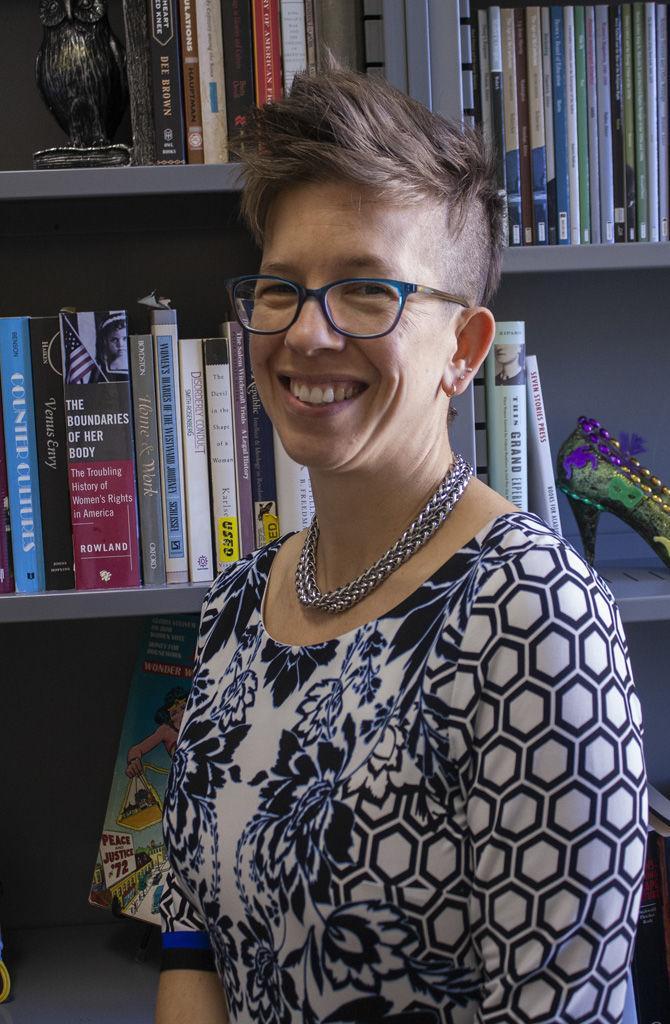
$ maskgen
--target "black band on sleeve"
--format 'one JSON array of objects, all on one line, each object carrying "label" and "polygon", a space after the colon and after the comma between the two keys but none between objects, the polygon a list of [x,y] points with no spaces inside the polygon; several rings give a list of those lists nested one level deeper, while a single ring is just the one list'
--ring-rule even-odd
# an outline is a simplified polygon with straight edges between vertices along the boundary
[{"label": "black band on sleeve", "polygon": [[216,970],[212,949],[182,948],[171,948],[163,949],[160,967],[161,972],[166,970],[177,969],[212,971]]}]

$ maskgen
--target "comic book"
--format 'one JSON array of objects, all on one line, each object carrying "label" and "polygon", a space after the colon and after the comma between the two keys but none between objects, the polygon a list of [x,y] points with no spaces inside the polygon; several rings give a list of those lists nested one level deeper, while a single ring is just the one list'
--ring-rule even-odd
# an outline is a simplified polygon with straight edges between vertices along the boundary
[{"label": "comic book", "polygon": [[162,809],[172,757],[191,683],[198,625],[197,614],[148,618],[131,684],[89,899],[91,904],[147,922],[159,924],[158,907],[168,865],[162,831]]}]

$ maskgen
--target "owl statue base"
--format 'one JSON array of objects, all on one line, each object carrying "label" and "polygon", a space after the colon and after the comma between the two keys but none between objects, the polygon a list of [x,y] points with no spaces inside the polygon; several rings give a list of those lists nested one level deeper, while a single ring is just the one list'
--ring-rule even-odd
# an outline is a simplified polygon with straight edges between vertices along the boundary
[{"label": "owl statue base", "polygon": [[33,169],[49,169],[119,167],[130,165],[132,154],[131,148],[123,144],[112,144],[114,145],[87,147],[65,146],[36,151],[33,155]]}]

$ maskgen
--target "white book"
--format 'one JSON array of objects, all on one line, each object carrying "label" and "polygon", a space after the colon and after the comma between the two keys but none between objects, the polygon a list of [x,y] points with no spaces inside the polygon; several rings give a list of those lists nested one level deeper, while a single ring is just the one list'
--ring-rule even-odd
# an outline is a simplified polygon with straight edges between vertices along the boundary
[{"label": "white book", "polygon": [[656,15],[656,2],[645,2],[646,69],[647,103],[647,164],[648,188],[649,241],[658,242],[660,237],[659,212],[659,165],[658,142],[657,105]]},{"label": "white book", "polygon": [[295,74],[306,69],[307,65],[307,55],[305,21],[305,5],[304,0],[280,0],[282,51],[282,65],[285,94],[289,93]]},{"label": "white book", "polygon": [[221,8],[219,0],[196,0],[198,48],[203,130],[204,163],[224,163],[228,161],[228,145]]},{"label": "white book", "polygon": [[568,163],[570,209],[570,240],[572,245],[578,245],[581,241],[579,190],[578,131],[576,61],[574,18],[574,8],[572,4],[563,8],[564,26],[564,55],[566,102],[565,106],[567,123]]},{"label": "white book", "polygon": [[528,465],[528,510],[541,518],[558,533],[562,532],[555,479],[537,357],[529,354],[526,358],[527,411],[528,423],[528,438],[527,443]]},{"label": "white book", "polygon": [[600,179],[601,243],[614,243],[614,207],[611,103],[610,80],[608,7],[604,4],[597,4],[595,8],[597,92],[598,114],[598,154]]},{"label": "white book", "polygon": [[477,11],[478,29],[479,79],[482,125],[483,135],[489,152],[493,151],[493,129],[492,122],[489,47],[488,14],[484,8]]},{"label": "white book", "polygon": [[547,197],[548,207],[548,226],[551,240],[555,229],[552,225],[552,220],[555,216],[553,197],[555,193],[556,181],[554,131],[553,91],[551,47],[551,30],[550,13],[548,7],[541,7],[540,13],[541,21],[542,75],[546,156]]},{"label": "white book", "polygon": [[168,584],[188,582],[188,561],[187,530],[185,518],[183,453],[181,430],[181,407],[179,381],[178,329],[176,311],[171,309],[151,309],[151,331],[153,338],[156,379],[163,514],[166,577]]},{"label": "white book", "polygon": [[658,3],[656,12],[657,44],[657,82],[658,104],[659,216],[660,241],[668,241],[670,229],[670,156],[669,152],[670,140],[670,102],[668,68],[668,11],[666,3]]},{"label": "white book", "polygon": [[183,445],[189,568],[189,578],[191,582],[205,582],[214,579],[214,571],[210,503],[210,491],[204,368],[202,349],[202,339],[179,339],[179,369],[182,415],[182,437]]},{"label": "white book", "polygon": [[591,242],[597,245],[601,240],[599,151],[598,144],[597,62],[595,24],[595,11],[593,6],[585,5],[586,66],[587,70],[586,82],[587,94],[588,143],[589,163],[589,194],[591,217]]},{"label": "white book", "polygon": [[238,506],[236,483],[232,385],[228,342],[223,338],[208,338],[203,340],[203,354],[205,369],[212,517],[212,528],[214,536],[214,554],[217,573],[240,558]]},{"label": "white book", "polygon": [[494,341],[485,362],[486,415],[488,447],[489,486],[505,497],[523,511],[528,511],[527,464],[527,411],[525,360],[525,325],[523,321],[501,321],[496,324]]},{"label": "white book", "polygon": [[315,510],[308,467],[299,465],[290,458],[283,447],[275,429],[273,435],[277,497],[277,505],[280,533],[298,532],[310,526]]}]

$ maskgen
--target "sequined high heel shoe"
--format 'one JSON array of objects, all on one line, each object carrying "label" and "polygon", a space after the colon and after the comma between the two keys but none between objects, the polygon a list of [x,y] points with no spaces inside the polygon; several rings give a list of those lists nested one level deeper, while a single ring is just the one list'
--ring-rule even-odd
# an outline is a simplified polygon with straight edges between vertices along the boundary
[{"label": "sequined high heel shoe", "polygon": [[606,511],[616,515],[639,533],[665,565],[670,567],[670,488],[666,486],[621,445],[597,420],[582,416],[578,421],[578,426],[562,445],[557,456],[557,485],[567,496],[579,528],[586,560],[594,565],[596,532],[601,512]]}]

